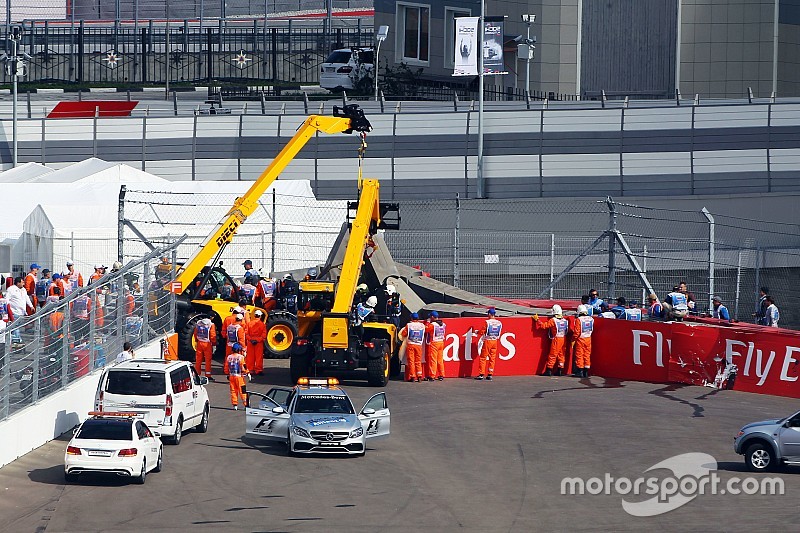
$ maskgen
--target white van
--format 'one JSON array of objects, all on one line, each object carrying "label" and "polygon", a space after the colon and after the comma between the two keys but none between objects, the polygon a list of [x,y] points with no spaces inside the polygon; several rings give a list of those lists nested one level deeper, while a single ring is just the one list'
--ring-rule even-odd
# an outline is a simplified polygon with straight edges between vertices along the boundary
[{"label": "white van", "polygon": [[106,368],[101,376],[95,398],[95,411],[130,412],[140,413],[147,426],[161,433],[162,438],[173,444],[179,444],[184,430],[193,428],[202,433],[207,432],[210,404],[205,386],[208,382],[207,378],[199,376],[191,363],[184,361],[172,361],[157,359],[132,359]]}]

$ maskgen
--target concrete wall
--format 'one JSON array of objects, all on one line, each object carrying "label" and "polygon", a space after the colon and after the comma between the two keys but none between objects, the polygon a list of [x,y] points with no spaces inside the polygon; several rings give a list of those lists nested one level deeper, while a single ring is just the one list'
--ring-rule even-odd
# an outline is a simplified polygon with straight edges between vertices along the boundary
[{"label": "concrete wall", "polygon": [[[663,196],[744,193],[768,193],[800,190],[800,103],[605,108],[596,102],[545,109],[496,108],[485,112],[485,178],[489,198],[521,198],[595,196]],[[95,119],[21,120],[19,148],[20,162],[32,161],[59,167],[94,156],[111,161],[125,162],[171,180],[254,180],[288,140],[305,117],[286,115],[103,118]],[[474,197],[476,193],[477,138],[477,112],[466,110],[457,112],[368,113],[374,129],[369,138],[366,174],[382,179],[384,197],[399,199]],[[351,198],[357,169],[356,139],[343,135],[322,135],[312,139],[281,176],[285,179],[309,179],[320,198]],[[7,168],[10,160],[10,123],[5,122],[6,140],[0,143],[0,157]]]},{"label": "concrete wall", "polygon": [[[0,467],[5,465],[65,433],[83,421],[94,406],[94,397],[101,371],[96,370],[90,374],[72,383],[60,392],[46,396],[42,401],[18,412],[0,423]],[[146,345],[136,349],[137,357],[160,357],[160,338]]]}]

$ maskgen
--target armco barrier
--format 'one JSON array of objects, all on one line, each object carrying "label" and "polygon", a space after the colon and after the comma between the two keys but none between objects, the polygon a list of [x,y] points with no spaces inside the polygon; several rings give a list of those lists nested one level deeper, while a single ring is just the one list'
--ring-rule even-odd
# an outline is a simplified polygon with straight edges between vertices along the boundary
[{"label": "armco barrier", "polygon": [[[37,403],[18,412],[0,423],[0,467],[5,465],[67,432],[85,419],[89,411],[93,409],[94,397],[101,371],[99,369],[70,383],[65,389],[47,396]],[[161,357],[161,338],[135,349],[136,357]]]},{"label": "armco barrier", "polygon": [[[800,398],[800,332],[742,324],[686,322],[634,322],[597,318],[595,322],[593,341],[591,373],[596,376],[635,381],[701,385],[713,381],[724,360],[737,364],[738,372],[733,389],[741,391]],[[531,317],[502,318],[504,326],[494,375],[531,375],[543,372],[549,343],[546,330],[534,330]],[[485,323],[481,318],[445,319],[447,327],[444,355],[446,375],[463,377],[476,375],[479,338],[475,332]]]}]

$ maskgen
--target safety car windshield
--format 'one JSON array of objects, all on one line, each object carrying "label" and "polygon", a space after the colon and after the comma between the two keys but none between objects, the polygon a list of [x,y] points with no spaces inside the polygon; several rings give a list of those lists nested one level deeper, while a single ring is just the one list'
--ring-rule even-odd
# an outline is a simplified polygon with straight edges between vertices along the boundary
[{"label": "safety car windshield", "polygon": [[296,413],[323,413],[350,414],[354,413],[353,407],[348,398],[342,396],[324,395],[305,395],[298,397],[294,411]]}]

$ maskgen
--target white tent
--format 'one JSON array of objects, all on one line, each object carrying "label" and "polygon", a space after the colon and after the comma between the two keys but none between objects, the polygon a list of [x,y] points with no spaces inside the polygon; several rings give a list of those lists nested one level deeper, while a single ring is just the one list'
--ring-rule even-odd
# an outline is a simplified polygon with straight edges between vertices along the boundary
[{"label": "white tent", "polygon": [[[97,159],[90,159],[62,169],[42,174],[30,181],[4,184],[4,217],[0,217],[0,238],[20,236],[12,251],[12,263],[15,271],[25,270],[30,263],[36,262],[52,270],[64,270],[66,260],[73,260],[82,271],[91,273],[93,264],[113,262],[117,256],[117,231],[120,185],[125,184],[130,191],[123,215],[157,245],[186,234],[190,236],[179,252],[179,259],[187,258],[229,210],[235,198],[242,195],[253,182],[171,182],[123,164],[110,163]],[[317,264],[324,260],[345,218],[346,205],[344,201],[324,202],[316,200],[309,182],[300,180],[281,180],[275,182],[260,200],[261,207],[251,216],[223,257],[227,264],[249,258],[264,266],[280,270]],[[129,258],[146,253],[149,249],[128,231],[124,254]],[[272,189],[277,191],[274,222],[272,218]],[[275,239],[276,260],[271,257],[273,235]]]},{"label": "white tent", "polygon": [[54,170],[38,163],[30,162],[18,166],[0,173],[0,183],[33,183],[38,182],[43,175],[54,172]]},{"label": "white tent", "polygon": [[22,234],[19,240],[23,251],[23,267],[35,261],[46,268],[59,272],[65,270],[67,261],[74,260],[77,270],[86,273],[92,273],[94,263],[110,263],[116,259],[117,232],[116,221],[117,207],[112,205],[94,205],[90,208],[80,209],[66,205],[39,205],[24,221]]}]

